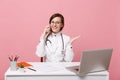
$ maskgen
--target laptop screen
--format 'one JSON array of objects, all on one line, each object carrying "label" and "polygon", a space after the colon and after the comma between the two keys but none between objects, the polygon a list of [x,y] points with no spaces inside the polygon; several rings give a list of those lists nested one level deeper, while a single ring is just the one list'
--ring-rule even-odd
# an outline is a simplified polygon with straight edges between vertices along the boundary
[{"label": "laptop screen", "polygon": [[93,50],[86,50],[82,51],[82,53],[79,69],[79,73],[82,74],[86,74],[92,72],[96,72],[106,70],[108,70],[110,62],[110,61],[112,54],[113,49],[111,48],[107,49],[103,49]]}]

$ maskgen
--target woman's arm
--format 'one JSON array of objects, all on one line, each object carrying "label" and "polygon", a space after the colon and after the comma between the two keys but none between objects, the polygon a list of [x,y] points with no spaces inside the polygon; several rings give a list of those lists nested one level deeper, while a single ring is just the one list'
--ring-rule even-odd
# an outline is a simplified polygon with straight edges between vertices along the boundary
[{"label": "woman's arm", "polygon": [[70,39],[69,37],[69,40],[66,46],[65,55],[64,60],[66,61],[70,61],[71,62],[73,60],[74,56],[74,52],[72,46],[72,44],[75,40],[79,38],[81,36],[78,36]]},{"label": "woman's arm", "polygon": [[45,44],[46,36],[50,33],[50,29],[49,25],[47,25],[44,30],[40,38],[40,41],[38,45],[37,44],[36,52],[37,56],[42,57],[46,56],[45,55],[44,51],[45,53]]},{"label": "woman's arm", "polygon": [[36,55],[40,57],[44,57],[45,56],[44,52],[45,48],[45,41],[43,40],[41,40],[37,46],[36,49]]}]

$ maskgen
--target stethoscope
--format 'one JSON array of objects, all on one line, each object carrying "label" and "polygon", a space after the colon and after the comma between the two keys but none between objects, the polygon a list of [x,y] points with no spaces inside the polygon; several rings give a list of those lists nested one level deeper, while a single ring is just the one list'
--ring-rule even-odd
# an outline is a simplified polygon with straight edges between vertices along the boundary
[{"label": "stethoscope", "polygon": [[[61,35],[62,45],[62,53],[64,50],[64,42],[62,33],[59,35]],[[47,37],[46,40],[46,45],[47,47],[47,43],[48,41],[51,45],[53,43],[48,39],[48,35]]]},{"label": "stethoscope", "polygon": [[[59,35],[61,35],[62,45],[62,49],[61,53],[63,54],[63,60],[61,61],[66,61],[64,60],[65,54],[65,52],[64,41],[62,33]],[[52,43],[48,38],[49,34],[46,39],[46,45],[48,48],[47,43],[48,41],[51,45]],[[55,51],[56,53],[56,50]]]}]

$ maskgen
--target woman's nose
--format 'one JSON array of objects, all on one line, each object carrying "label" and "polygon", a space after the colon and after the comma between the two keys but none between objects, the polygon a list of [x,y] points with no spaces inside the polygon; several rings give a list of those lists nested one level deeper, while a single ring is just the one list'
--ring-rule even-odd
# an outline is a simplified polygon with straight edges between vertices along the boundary
[{"label": "woman's nose", "polygon": [[55,23],[52,25],[56,27],[56,23]]}]

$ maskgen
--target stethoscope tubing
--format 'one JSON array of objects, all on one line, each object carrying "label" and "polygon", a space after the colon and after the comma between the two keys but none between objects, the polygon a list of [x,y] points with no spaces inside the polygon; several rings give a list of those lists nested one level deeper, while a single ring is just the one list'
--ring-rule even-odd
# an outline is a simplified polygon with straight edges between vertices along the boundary
[{"label": "stethoscope tubing", "polygon": [[[62,33],[61,34],[62,45],[62,51],[64,51],[64,41]],[[46,41],[46,45],[47,47],[47,42],[48,40],[51,45],[53,43],[48,39],[48,35]]]}]

